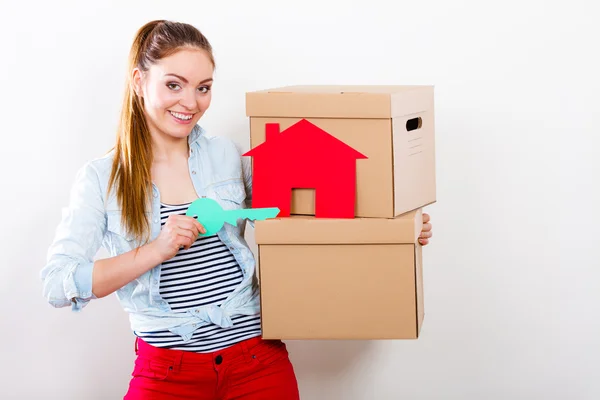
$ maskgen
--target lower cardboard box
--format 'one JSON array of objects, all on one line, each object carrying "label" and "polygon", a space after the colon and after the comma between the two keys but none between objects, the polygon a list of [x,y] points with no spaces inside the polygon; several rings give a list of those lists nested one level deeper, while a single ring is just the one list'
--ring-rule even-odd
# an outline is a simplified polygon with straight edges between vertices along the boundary
[{"label": "lower cardboard box", "polygon": [[320,219],[310,216],[294,216],[255,222],[255,239],[258,246],[258,266],[260,283],[263,339],[415,339],[419,337],[424,316],[423,302],[422,249],[418,237],[422,229],[422,208],[391,219],[356,218],[352,219]]}]

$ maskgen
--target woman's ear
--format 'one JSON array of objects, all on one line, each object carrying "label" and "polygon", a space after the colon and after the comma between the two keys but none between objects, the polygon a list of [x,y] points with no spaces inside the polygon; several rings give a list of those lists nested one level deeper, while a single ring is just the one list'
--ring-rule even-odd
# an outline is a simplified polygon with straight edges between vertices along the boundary
[{"label": "woman's ear", "polygon": [[132,72],[131,79],[132,87],[137,96],[141,98],[143,97],[142,84],[142,72],[138,69],[140,68],[134,68]]}]

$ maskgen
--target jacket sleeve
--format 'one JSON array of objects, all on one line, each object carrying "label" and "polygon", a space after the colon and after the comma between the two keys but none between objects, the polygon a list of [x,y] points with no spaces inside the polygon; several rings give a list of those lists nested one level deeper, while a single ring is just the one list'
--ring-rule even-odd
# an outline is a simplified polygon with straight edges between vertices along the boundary
[{"label": "jacket sleeve", "polygon": [[104,211],[104,203],[97,171],[89,162],[77,171],[74,183],[71,188],[68,205],[62,209],[62,217],[55,231],[55,236],[48,250],[46,264],[42,269],[40,274],[43,285],[43,295],[50,304],[55,307],[65,307],[71,305],[73,311],[79,311],[89,303],[89,301],[96,298],[92,292],[92,272],[94,265],[93,259],[102,244],[106,229],[106,215]]}]

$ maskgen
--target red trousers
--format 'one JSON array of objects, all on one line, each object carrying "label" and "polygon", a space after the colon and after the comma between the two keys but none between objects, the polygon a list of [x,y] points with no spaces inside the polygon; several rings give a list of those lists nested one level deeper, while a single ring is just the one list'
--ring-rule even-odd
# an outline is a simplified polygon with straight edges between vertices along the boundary
[{"label": "red trousers", "polygon": [[283,342],[264,340],[257,337],[213,353],[199,353],[159,348],[149,345],[141,339],[136,340],[136,359],[128,391],[124,400],[246,400],[299,400],[299,391],[294,371],[288,356],[287,348]]}]

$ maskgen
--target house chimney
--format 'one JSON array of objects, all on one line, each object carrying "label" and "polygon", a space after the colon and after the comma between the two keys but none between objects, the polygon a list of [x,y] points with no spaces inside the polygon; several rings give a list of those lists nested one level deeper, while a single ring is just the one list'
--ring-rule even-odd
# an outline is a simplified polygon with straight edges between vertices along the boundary
[{"label": "house chimney", "polygon": [[274,139],[280,132],[280,128],[279,123],[267,123],[265,124],[266,134],[266,139],[267,143],[270,140]]}]

